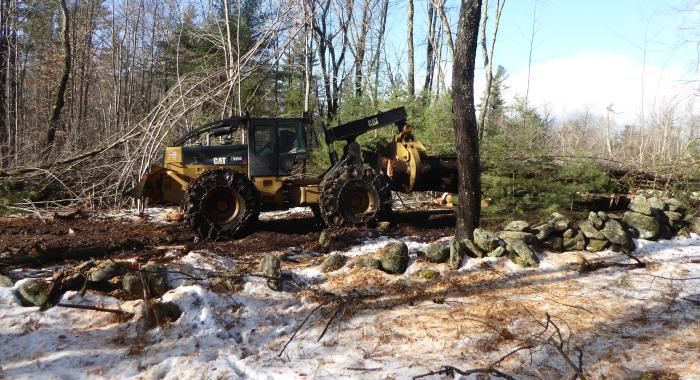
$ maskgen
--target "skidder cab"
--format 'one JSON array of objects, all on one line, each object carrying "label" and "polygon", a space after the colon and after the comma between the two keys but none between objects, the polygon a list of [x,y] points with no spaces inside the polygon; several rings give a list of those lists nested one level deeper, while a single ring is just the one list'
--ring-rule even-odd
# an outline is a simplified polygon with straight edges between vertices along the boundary
[{"label": "skidder cab", "polygon": [[[306,174],[307,145],[307,130],[313,125],[310,118],[254,118],[247,115],[215,121],[189,132],[166,147],[163,166],[153,165],[150,171],[129,194],[138,198],[147,198],[157,201],[181,204],[186,213],[185,219],[200,237],[210,239],[233,237],[252,226],[263,209],[286,209],[299,206],[308,206],[330,227],[367,225],[388,217],[391,212],[391,190],[409,192],[415,189],[456,192],[456,166],[453,158],[429,157],[406,123],[407,113],[401,107],[330,129],[323,129],[332,165],[319,177]],[[394,141],[385,151],[392,153],[386,157],[362,151],[355,139],[362,134],[394,123],[399,131]],[[347,142],[340,158],[333,148],[333,141]]]}]

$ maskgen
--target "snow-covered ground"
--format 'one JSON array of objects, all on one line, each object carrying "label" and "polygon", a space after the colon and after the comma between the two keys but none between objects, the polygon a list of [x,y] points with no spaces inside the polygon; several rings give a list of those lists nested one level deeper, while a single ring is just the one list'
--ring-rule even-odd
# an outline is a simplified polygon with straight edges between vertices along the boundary
[{"label": "snow-covered ground", "polygon": [[[540,268],[522,269],[503,258],[468,259],[458,273],[449,271],[444,264],[437,265],[415,260],[415,254],[424,243],[405,238],[412,257],[408,272],[398,277],[375,270],[347,267],[329,274],[320,273],[317,265],[284,263],[282,268],[293,272],[300,281],[315,285],[315,289],[345,294],[355,291],[376,297],[348,304],[319,342],[325,324],[338,309],[334,303],[317,310],[281,355],[282,348],[299,325],[319,303],[312,291],[276,292],[269,289],[263,279],[249,279],[240,292],[216,293],[177,274],[168,279],[175,288],[162,297],[179,305],[184,314],[169,326],[143,331],[137,321],[117,322],[112,314],[56,307],[45,311],[19,305],[12,288],[0,288],[0,378],[259,378],[406,378],[450,365],[464,369],[487,366],[517,346],[517,341],[502,336],[524,337],[541,330],[529,312],[542,322],[548,312],[570,342],[583,348],[583,367],[590,378],[625,378],[638,376],[645,371],[661,371],[688,379],[700,379],[700,307],[694,300],[700,301],[700,236],[689,239],[656,242],[638,241],[637,256],[650,264],[645,269],[609,268],[585,274],[577,273],[577,253],[543,253]],[[550,349],[519,352],[498,367],[517,378],[565,378],[567,365]],[[235,268],[236,260],[218,257],[207,251],[195,251],[173,261],[183,270],[199,274]],[[103,306],[141,313],[142,301],[122,301],[99,294],[67,292],[61,302]],[[382,236],[345,251],[351,257],[373,252],[394,239]],[[629,262],[624,256],[609,251],[585,254],[586,259]],[[420,280],[417,273],[425,267],[437,269],[443,276],[437,281]]]},{"label": "snow-covered ground", "polygon": [[[126,209],[105,213],[99,216],[103,218],[118,219],[130,221],[142,219],[146,219],[150,222],[157,223],[170,223],[178,220],[182,215],[178,207],[147,207],[141,213],[136,209]],[[260,212],[259,220],[269,220],[282,219],[291,215],[312,217],[313,213],[309,207],[296,207],[285,210]]]}]

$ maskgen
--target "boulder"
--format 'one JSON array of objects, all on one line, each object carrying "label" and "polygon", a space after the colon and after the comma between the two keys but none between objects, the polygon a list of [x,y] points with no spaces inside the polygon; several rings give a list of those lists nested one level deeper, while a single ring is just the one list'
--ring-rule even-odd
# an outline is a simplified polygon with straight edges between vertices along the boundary
[{"label": "boulder", "polygon": [[144,296],[143,291],[143,286],[140,273],[130,272],[122,276],[122,286],[125,291],[131,296],[135,298],[141,298]]},{"label": "boulder", "polygon": [[88,280],[92,282],[99,282],[111,280],[113,278],[123,274],[124,272],[122,265],[110,260],[104,260],[89,272],[88,276]]},{"label": "boulder", "polygon": [[450,249],[449,242],[445,241],[442,241],[427,245],[423,251],[425,253],[425,257],[429,262],[436,263],[442,263],[446,262],[449,258],[450,254]]},{"label": "boulder", "polygon": [[527,244],[522,240],[513,240],[509,245],[509,251],[511,251],[521,260],[515,261],[515,262],[522,266],[539,266],[539,261],[535,254],[534,250]]},{"label": "boulder", "polygon": [[691,232],[696,234],[700,234],[700,217],[693,217],[689,219],[688,224],[689,232]]},{"label": "boulder", "polygon": [[666,205],[663,201],[656,197],[653,197],[648,199],[650,205],[652,209],[656,209],[660,212],[662,212],[666,210]]},{"label": "boulder", "polygon": [[439,278],[440,276],[440,272],[436,270],[431,268],[426,268],[428,269],[424,269],[419,272],[419,276],[421,279],[428,280],[435,280]]},{"label": "boulder", "polygon": [[359,267],[370,269],[381,269],[381,261],[375,257],[371,255],[367,255],[359,258],[356,262]]},{"label": "boulder", "polygon": [[501,239],[508,243],[514,240],[522,240],[529,244],[534,244],[538,241],[535,235],[527,232],[513,231],[501,231],[496,235]]},{"label": "boulder", "polygon": [[683,213],[687,211],[688,207],[682,202],[675,198],[671,198],[665,201],[666,205],[666,209],[669,211],[673,211]]},{"label": "boulder", "polygon": [[13,281],[8,277],[3,275],[0,275],[0,287],[13,287],[14,285]]},{"label": "boulder", "polygon": [[597,252],[605,250],[610,244],[611,243],[607,240],[589,239],[587,244],[586,246],[586,250],[593,252]]},{"label": "boulder", "polygon": [[569,239],[574,237],[576,235],[578,230],[576,229],[570,228],[572,229],[568,229],[563,232],[563,236],[565,239]]},{"label": "boulder", "polygon": [[610,219],[608,214],[603,211],[599,211],[598,210],[597,215],[603,222],[604,223],[606,222]]},{"label": "boulder", "polygon": [[275,255],[271,253],[266,253],[262,258],[260,262],[259,269],[266,277],[271,277],[267,279],[267,284],[270,289],[278,291],[282,290],[282,283],[281,278],[282,274],[281,269],[281,262],[279,258]]},{"label": "boulder", "polygon": [[[563,250],[567,251],[577,250],[576,251],[584,250],[586,246],[586,240],[585,236],[581,231],[577,230],[570,229],[565,232],[565,235],[563,241]],[[566,232],[570,232],[568,231],[572,231],[571,237],[570,235],[568,238]]]},{"label": "boulder", "polygon": [[541,241],[542,241],[548,238],[551,234],[555,232],[554,228],[550,225],[548,224],[544,224],[538,226],[534,228],[534,232],[536,233],[536,238]]},{"label": "boulder", "polygon": [[507,231],[519,231],[523,232],[528,230],[530,226],[528,222],[520,220],[516,220],[509,223],[505,226],[504,230]]},{"label": "boulder", "polygon": [[463,259],[466,254],[467,249],[459,240],[452,238],[449,243],[450,249],[450,257],[448,263],[449,267],[453,270],[457,270],[461,265]]},{"label": "boulder", "polygon": [[675,211],[665,211],[664,213],[669,220],[669,221],[673,223],[675,222],[679,222],[683,220],[684,216],[682,213]]},{"label": "boulder", "polygon": [[[639,238],[652,240],[658,237],[661,231],[661,227],[659,222],[656,218],[636,212],[626,212],[623,218],[624,222],[638,231]],[[610,239],[614,243],[618,243]]]},{"label": "boulder", "polygon": [[408,253],[408,249],[405,243],[401,242],[394,242],[387,245],[379,251],[379,255],[381,264],[381,269],[388,273],[397,274],[401,274],[405,272],[408,266],[409,258]]},{"label": "boulder", "polygon": [[602,235],[608,240],[612,243],[624,245],[628,242],[630,238],[622,224],[618,221],[614,219],[611,219],[606,222],[605,227],[601,231]]},{"label": "boulder", "polygon": [[507,254],[507,250],[503,247],[502,246],[498,246],[493,250],[487,253],[489,254],[486,254],[490,257],[501,257],[506,255]]},{"label": "boulder", "polygon": [[485,252],[480,249],[472,240],[468,239],[464,239],[460,242],[466,249],[466,254],[470,256],[471,257],[484,257],[485,253]]},{"label": "boulder", "polygon": [[167,292],[170,288],[167,282],[167,272],[165,267],[160,264],[149,262],[144,265],[141,270],[145,272],[144,274],[148,282],[152,298],[153,297],[158,297],[162,295]]},{"label": "boulder", "polygon": [[497,235],[490,231],[486,230],[482,228],[476,228],[473,233],[474,238],[474,242],[482,251],[488,252],[493,250],[500,245],[499,239]]},{"label": "boulder", "polygon": [[555,234],[551,234],[547,239],[541,241],[542,247],[547,250],[555,252],[559,252],[563,251],[563,237]]},{"label": "boulder", "polygon": [[602,229],[604,225],[604,222],[600,216],[596,213],[591,211],[590,213],[589,211],[589,215],[587,220],[597,229]]},{"label": "boulder", "polygon": [[334,253],[325,258],[321,266],[321,272],[327,273],[330,272],[335,271],[343,267],[347,261],[346,257],[340,254]]},{"label": "boulder", "polygon": [[326,229],[322,231],[321,232],[319,236],[319,244],[323,246],[328,245],[330,242],[333,236],[333,234],[330,230]]},{"label": "boulder", "polygon": [[686,238],[690,238],[690,233],[688,229],[689,228],[684,227],[684,228],[679,229],[677,233],[677,236],[681,236]]},{"label": "boulder", "polygon": [[21,283],[18,288],[17,292],[23,304],[29,306],[43,306],[48,300],[50,287],[49,283],[41,279],[31,279]]},{"label": "boulder", "polygon": [[377,231],[379,231],[381,233],[385,233],[389,231],[391,227],[391,223],[387,221],[384,221],[377,223]]},{"label": "boulder", "polygon": [[605,240],[605,236],[597,229],[591,221],[587,220],[578,222],[578,226],[580,231],[584,234],[586,238],[591,239]]},{"label": "boulder", "polygon": [[555,212],[551,214],[552,219],[549,221],[549,225],[557,232],[563,232],[570,227],[570,221],[567,217],[560,213]]},{"label": "boulder", "polygon": [[652,209],[651,205],[649,201],[645,196],[641,195],[637,195],[630,203],[628,208],[632,211],[641,214],[650,216],[652,213]]}]

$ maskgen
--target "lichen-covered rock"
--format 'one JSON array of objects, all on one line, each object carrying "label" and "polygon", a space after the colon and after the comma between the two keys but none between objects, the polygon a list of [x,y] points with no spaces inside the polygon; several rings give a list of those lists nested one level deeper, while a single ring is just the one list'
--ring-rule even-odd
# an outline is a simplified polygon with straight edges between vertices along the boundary
[{"label": "lichen-covered rock", "polygon": [[277,291],[282,290],[281,271],[281,262],[279,258],[275,255],[271,253],[266,253],[262,258],[260,262],[259,269],[265,276],[270,277],[266,280],[269,288]]},{"label": "lichen-covered rock", "polygon": [[652,213],[652,208],[650,203],[648,199],[643,195],[637,195],[630,203],[628,208],[632,211],[641,214],[650,216]]},{"label": "lichen-covered rock", "polygon": [[529,266],[539,266],[539,261],[535,254],[534,250],[527,244],[522,240],[515,240],[509,243],[509,251],[511,251],[521,259],[521,261],[515,261],[520,265]]},{"label": "lichen-covered rock", "polygon": [[512,221],[505,226],[504,230],[507,231],[519,231],[523,232],[528,230],[530,226],[528,222],[520,220],[515,220],[517,221]]},{"label": "lichen-covered rock", "polygon": [[597,215],[603,222],[604,223],[606,222],[610,219],[608,214],[603,211],[599,211],[598,210]]},{"label": "lichen-covered rock", "polygon": [[340,254],[334,253],[325,258],[321,266],[321,272],[326,273],[330,272],[335,271],[343,267],[347,261],[346,257]]},{"label": "lichen-covered rock", "polygon": [[605,250],[606,248],[610,246],[610,242],[607,240],[589,239],[587,244],[586,246],[586,250],[593,252],[597,252]]},{"label": "lichen-covered rock", "polygon": [[563,236],[565,239],[569,239],[574,237],[577,233],[577,230],[572,228],[568,229],[563,232]]},{"label": "lichen-covered rock", "polygon": [[321,232],[319,236],[319,244],[322,245],[328,245],[333,237],[333,233],[329,230],[326,229],[322,231]]},{"label": "lichen-covered rock", "polygon": [[459,269],[461,265],[463,259],[466,254],[467,248],[458,240],[454,238],[451,239],[449,244],[450,246],[450,257],[448,263],[450,269],[455,270]]},{"label": "lichen-covered rock", "polygon": [[160,264],[149,262],[144,265],[141,269],[144,273],[149,286],[150,291],[152,297],[158,297],[162,295],[167,292],[170,288],[167,282],[167,271],[165,267]]},{"label": "lichen-covered rock", "polygon": [[21,283],[18,288],[17,292],[24,305],[43,306],[48,300],[50,284],[44,280],[38,279],[31,279]]},{"label": "lichen-covered rock", "polygon": [[13,287],[14,285],[13,281],[8,277],[3,275],[0,275],[0,287]]},{"label": "lichen-covered rock", "polygon": [[693,217],[688,221],[688,225],[689,231],[696,234],[700,234],[700,217]]},{"label": "lichen-covered rock", "polygon": [[688,208],[686,204],[675,198],[671,198],[665,201],[667,210],[669,211],[673,211],[682,213],[686,212]]},{"label": "lichen-covered rock", "polygon": [[405,272],[407,268],[409,260],[408,249],[405,243],[401,242],[394,242],[387,245],[379,251],[379,254],[382,270],[388,273],[397,274],[401,274]]},{"label": "lichen-covered rock", "polygon": [[627,232],[623,226],[620,222],[614,219],[611,219],[606,222],[605,227],[601,231],[605,238],[612,243],[623,245],[627,243],[630,238]]},{"label": "lichen-covered rock", "polygon": [[514,240],[522,240],[529,244],[534,244],[538,241],[534,234],[526,232],[514,231],[501,231],[496,235],[501,239],[508,243]]},{"label": "lichen-covered rock", "polygon": [[107,281],[124,273],[122,265],[110,260],[104,260],[89,272],[88,276],[88,280],[92,282],[98,282]]},{"label": "lichen-covered rock", "polygon": [[494,233],[490,231],[486,230],[482,228],[476,228],[473,233],[474,238],[474,242],[482,251],[488,252],[493,250],[499,246],[499,240],[498,236]]},{"label": "lichen-covered rock", "polygon": [[389,231],[391,227],[391,222],[386,221],[382,221],[382,222],[377,223],[377,231],[384,233]]},{"label": "lichen-covered rock", "polygon": [[563,237],[555,234],[551,234],[547,239],[541,241],[542,248],[554,252],[563,252]]},{"label": "lichen-covered rock", "polygon": [[570,226],[570,221],[567,217],[560,213],[555,212],[551,214],[551,218],[553,218],[549,221],[549,225],[556,231],[559,232],[563,232],[567,230]]},{"label": "lichen-covered rock", "polygon": [[427,246],[423,251],[425,253],[425,257],[429,262],[436,263],[442,263],[446,262],[449,258],[450,254],[450,249],[449,242],[445,241],[436,242]]},{"label": "lichen-covered rock", "polygon": [[587,220],[597,229],[602,229],[604,225],[604,222],[602,218],[596,213],[591,211],[590,213],[589,211],[589,215]]},{"label": "lichen-covered rock", "polygon": [[440,276],[440,272],[436,270],[431,268],[426,268],[428,269],[424,269],[419,272],[419,277],[425,280],[435,280],[439,278]]},{"label": "lichen-covered rock", "polygon": [[371,255],[361,256],[356,262],[356,265],[363,268],[370,269],[381,269],[381,261],[375,257]]},{"label": "lichen-covered rock", "polygon": [[534,227],[534,231],[536,235],[536,238],[540,241],[542,241],[548,238],[551,234],[555,232],[554,228],[550,225],[548,224],[545,224]]},{"label": "lichen-covered rock", "polygon": [[690,233],[687,227],[682,227],[684,228],[679,229],[677,233],[677,236],[685,237],[686,238],[690,238]]},{"label": "lichen-covered rock", "polygon": [[652,209],[655,209],[661,212],[665,211],[667,209],[666,206],[665,202],[656,197],[653,197],[648,199],[650,205]]},{"label": "lichen-covered rock", "polygon": [[682,213],[675,211],[665,211],[664,213],[669,220],[669,221],[674,222],[678,222],[682,221],[684,216]]},{"label": "lichen-covered rock", "polygon": [[[586,246],[586,240],[585,236],[581,231],[577,230],[570,229],[565,232],[565,236],[563,240],[563,249],[566,251],[577,251],[584,250]],[[566,236],[568,231],[572,231],[569,237]]]},{"label": "lichen-covered rock", "polygon": [[595,227],[591,221],[587,220],[584,221],[580,221],[578,224],[579,229],[588,239],[592,239],[605,240],[605,236]]},{"label": "lichen-covered rock", "polygon": [[507,250],[503,247],[502,246],[498,246],[493,250],[487,253],[489,254],[486,254],[490,257],[501,257],[506,255],[507,254]]},{"label": "lichen-covered rock", "polygon": [[484,257],[485,253],[485,252],[480,249],[476,244],[469,239],[463,239],[462,241],[461,239],[461,243],[466,249],[466,254],[470,256],[471,257]]},{"label": "lichen-covered rock", "polygon": [[[656,218],[636,212],[626,212],[623,217],[623,221],[638,231],[639,238],[651,240],[655,239],[659,236],[661,228],[659,221]],[[610,239],[614,243],[618,243],[611,239]]]},{"label": "lichen-covered rock", "polygon": [[144,296],[143,289],[143,285],[140,274],[133,272],[129,272],[122,277],[122,286],[125,291],[132,297],[137,298],[141,298]]}]

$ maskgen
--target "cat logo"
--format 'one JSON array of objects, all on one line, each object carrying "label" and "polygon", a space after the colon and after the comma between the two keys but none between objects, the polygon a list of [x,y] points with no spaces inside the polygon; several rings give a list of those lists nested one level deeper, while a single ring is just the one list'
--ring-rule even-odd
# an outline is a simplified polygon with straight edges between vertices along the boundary
[{"label": "cat logo", "polygon": [[377,117],[368,120],[368,125],[369,127],[373,127],[379,125],[379,121]]},{"label": "cat logo", "polygon": [[168,155],[171,160],[173,160],[177,159],[177,153],[174,151],[170,151],[168,154]]},{"label": "cat logo", "polygon": [[213,160],[214,165],[226,165],[226,157],[215,157]]}]

